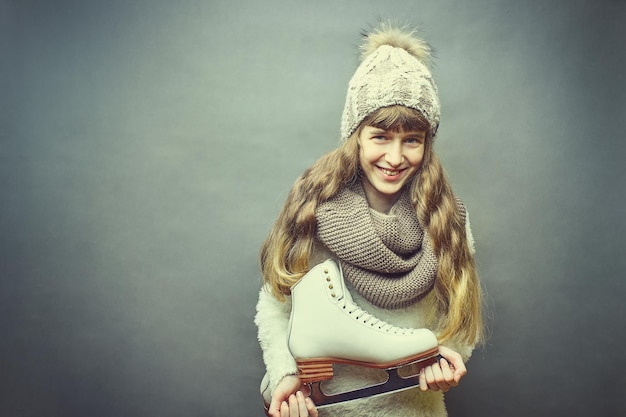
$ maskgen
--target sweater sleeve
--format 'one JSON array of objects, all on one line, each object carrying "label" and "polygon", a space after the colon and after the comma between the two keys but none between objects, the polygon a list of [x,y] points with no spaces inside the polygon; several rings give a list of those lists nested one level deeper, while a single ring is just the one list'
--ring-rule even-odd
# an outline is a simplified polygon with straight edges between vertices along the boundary
[{"label": "sweater sleeve", "polygon": [[269,392],[273,392],[276,387],[284,376],[297,373],[297,365],[288,348],[288,330],[291,308],[291,297],[287,296],[286,301],[282,302],[272,295],[268,287],[263,287],[260,292],[255,319],[255,323],[258,328],[258,338],[263,354],[263,358],[267,372],[266,377],[269,381]]}]

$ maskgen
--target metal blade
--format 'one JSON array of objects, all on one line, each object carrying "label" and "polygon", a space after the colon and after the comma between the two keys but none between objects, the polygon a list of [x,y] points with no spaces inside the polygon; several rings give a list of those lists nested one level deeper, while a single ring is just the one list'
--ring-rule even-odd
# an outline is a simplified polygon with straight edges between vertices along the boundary
[{"label": "metal blade", "polygon": [[[386,381],[351,391],[333,394],[327,394],[323,392],[319,382],[311,384],[311,398],[319,409],[332,405],[349,401],[396,392],[412,388],[419,385],[419,374],[417,374],[406,377],[401,376],[398,372],[398,368],[391,368],[386,370],[388,377]],[[437,360],[437,355],[427,362],[424,366],[433,363]]]}]

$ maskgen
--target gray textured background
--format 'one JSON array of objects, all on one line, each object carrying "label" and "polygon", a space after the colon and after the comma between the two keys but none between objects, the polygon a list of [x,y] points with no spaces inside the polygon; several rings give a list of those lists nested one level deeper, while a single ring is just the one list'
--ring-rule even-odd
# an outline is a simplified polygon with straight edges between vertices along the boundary
[{"label": "gray textured background", "polygon": [[462,385],[449,394],[451,416],[614,416],[626,414],[624,307],[626,163],[625,125],[626,5],[625,1],[344,1],[340,2],[168,1],[4,1],[0,1],[0,416],[262,416],[257,389],[263,370],[252,319],[260,282],[256,254],[294,180],[312,161],[336,145],[345,89],[357,63],[358,33],[382,17],[402,18],[419,25],[438,52],[434,72],[439,84],[444,114],[437,146],[456,190],[470,209],[483,281],[487,292],[492,335],[485,349],[476,352]]}]

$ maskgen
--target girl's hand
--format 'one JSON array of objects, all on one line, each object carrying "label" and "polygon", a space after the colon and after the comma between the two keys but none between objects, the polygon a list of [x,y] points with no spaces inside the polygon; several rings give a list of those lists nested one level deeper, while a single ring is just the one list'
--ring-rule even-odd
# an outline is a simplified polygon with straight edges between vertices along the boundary
[{"label": "girl's hand", "polygon": [[281,380],[272,395],[272,399],[268,411],[269,416],[274,417],[318,417],[317,410],[312,400],[308,396],[310,392],[309,388],[301,383],[300,379],[295,375],[288,375]]},{"label": "girl's hand", "polygon": [[290,395],[288,401],[283,401],[280,408],[280,417],[318,417],[318,413],[313,401],[309,397],[305,397],[302,391],[298,390],[295,394]]},{"label": "girl's hand", "polygon": [[420,389],[423,391],[429,390],[447,392],[450,388],[458,385],[461,378],[467,374],[467,370],[460,354],[445,346],[440,345],[439,348],[440,355],[444,357],[436,363],[423,368],[420,372]]}]

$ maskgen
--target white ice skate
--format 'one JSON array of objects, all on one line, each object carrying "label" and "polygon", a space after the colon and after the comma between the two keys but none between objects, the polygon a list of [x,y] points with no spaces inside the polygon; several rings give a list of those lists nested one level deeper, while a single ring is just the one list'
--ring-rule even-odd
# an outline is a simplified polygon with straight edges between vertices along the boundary
[{"label": "white ice skate", "polygon": [[[395,327],[374,317],[357,306],[346,288],[340,267],[334,260],[329,259],[311,269],[292,289],[292,309],[289,327],[288,346],[298,365],[300,379],[311,387],[311,397],[318,407],[403,390],[419,385],[419,375],[405,377],[398,374],[398,368],[416,363],[426,366],[437,361],[438,343],[436,336],[429,329],[411,329]],[[385,382],[351,391],[330,395],[323,392],[321,382],[333,378],[333,363],[342,363],[387,370],[388,378]]]}]

